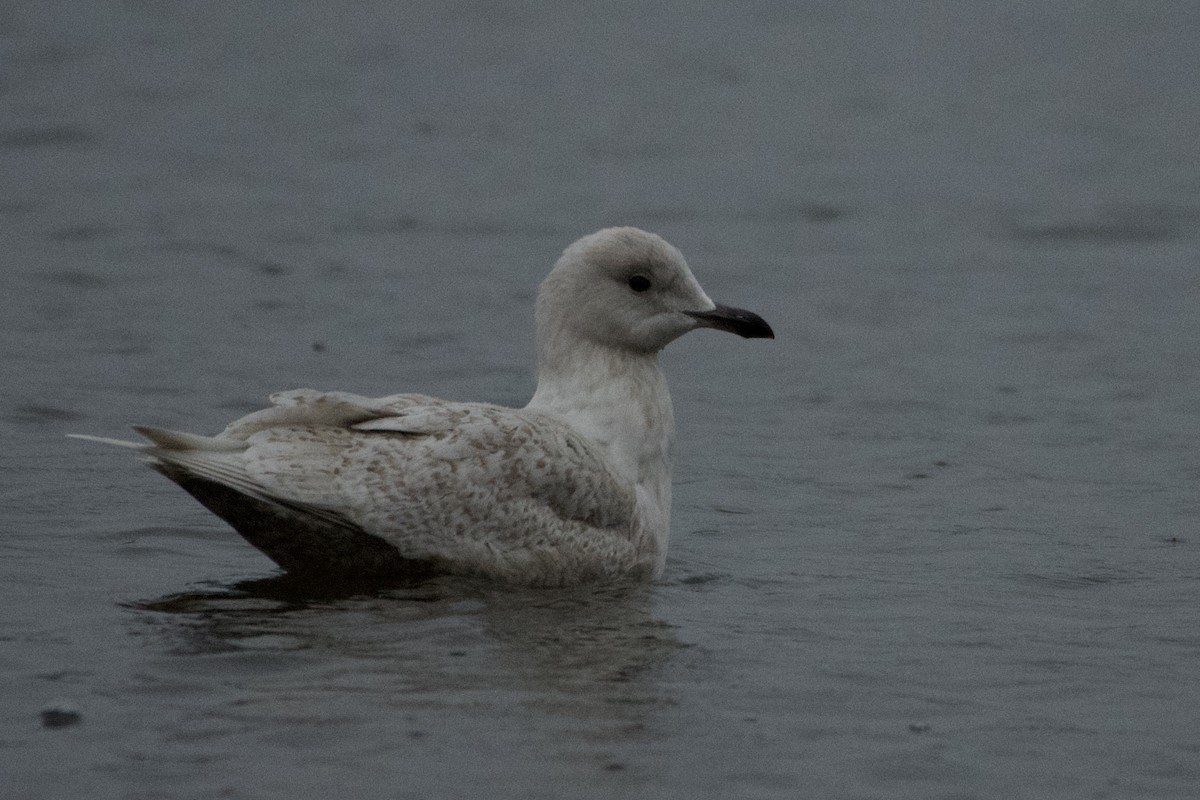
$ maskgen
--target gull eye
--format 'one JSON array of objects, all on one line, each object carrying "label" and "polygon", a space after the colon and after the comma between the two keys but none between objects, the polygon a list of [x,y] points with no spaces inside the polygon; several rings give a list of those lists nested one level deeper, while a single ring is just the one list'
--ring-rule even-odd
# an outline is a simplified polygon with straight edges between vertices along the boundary
[{"label": "gull eye", "polygon": [[627,282],[629,287],[636,292],[643,292],[649,289],[651,285],[650,279],[642,275],[638,274],[630,277]]}]

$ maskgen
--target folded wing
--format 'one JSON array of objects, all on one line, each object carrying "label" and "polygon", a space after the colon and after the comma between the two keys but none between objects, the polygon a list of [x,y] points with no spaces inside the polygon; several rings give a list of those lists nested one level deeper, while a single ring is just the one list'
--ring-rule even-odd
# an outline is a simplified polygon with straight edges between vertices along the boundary
[{"label": "folded wing", "polygon": [[536,584],[567,583],[653,569],[654,551],[639,527],[634,487],[613,469],[598,446],[549,414],[478,404],[451,403],[413,394],[374,399],[347,394],[302,390],[272,396],[273,406],[232,423],[219,437],[205,437],[138,428],[153,444],[145,449],[156,468],[180,484],[285,568],[363,572],[452,572]]}]

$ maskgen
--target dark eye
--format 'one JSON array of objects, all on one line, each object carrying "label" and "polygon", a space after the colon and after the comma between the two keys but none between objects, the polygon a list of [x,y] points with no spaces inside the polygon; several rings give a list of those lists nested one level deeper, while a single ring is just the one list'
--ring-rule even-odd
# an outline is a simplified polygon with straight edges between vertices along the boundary
[{"label": "dark eye", "polygon": [[640,274],[631,276],[628,280],[628,285],[634,292],[643,292],[649,289],[651,285],[650,279]]}]

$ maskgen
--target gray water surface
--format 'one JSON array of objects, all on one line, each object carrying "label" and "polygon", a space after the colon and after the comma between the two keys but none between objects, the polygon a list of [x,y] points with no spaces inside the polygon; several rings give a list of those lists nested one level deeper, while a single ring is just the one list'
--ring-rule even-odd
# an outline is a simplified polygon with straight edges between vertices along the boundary
[{"label": "gray water surface", "polygon": [[[4,797],[25,798],[1192,798],[1200,791],[1200,561],[1196,554],[1200,467],[1200,13],[1192,3],[365,3],[8,3],[0,13],[0,666],[0,767]],[[664,580],[653,585],[527,593],[450,580],[396,589],[298,585],[189,498],[124,453],[64,438],[70,431],[122,437],[133,422],[212,433],[277,390],[307,386],[372,394],[412,391],[521,406],[532,392],[532,301],[537,284],[569,241],[609,223],[645,226],[678,245],[713,298],[760,312],[777,330],[774,343],[696,332],[664,353],[679,422],[672,548]]]}]

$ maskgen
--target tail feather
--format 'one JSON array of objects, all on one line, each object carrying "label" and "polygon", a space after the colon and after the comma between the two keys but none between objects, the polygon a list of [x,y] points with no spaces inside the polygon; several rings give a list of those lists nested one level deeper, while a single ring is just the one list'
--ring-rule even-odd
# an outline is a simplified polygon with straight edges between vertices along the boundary
[{"label": "tail feather", "polygon": [[67,434],[68,438],[94,442],[115,446],[143,451],[150,449],[151,445],[126,440],[82,434]]},{"label": "tail feather", "polygon": [[224,437],[214,437],[143,426],[132,426],[134,430],[149,440],[149,444],[140,442],[83,434],[66,434],[71,438],[144,451],[184,451],[233,452],[245,450],[247,446],[245,442]]},{"label": "tail feather", "polygon": [[247,446],[245,442],[222,437],[213,437],[143,426],[133,426],[133,429],[150,441],[159,449],[170,451],[186,451],[190,450],[224,452],[229,452],[245,450]]},{"label": "tail feather", "polygon": [[336,509],[280,496],[253,476],[242,453],[249,447],[245,441],[223,437],[209,437],[136,425],[134,429],[149,441],[144,443],[79,434],[70,437],[135,450],[145,455],[151,467],[172,480],[241,533],[244,538],[290,572],[343,573],[357,577],[390,576],[414,579],[430,575],[438,568],[432,562],[405,558],[395,546],[368,532]]},{"label": "tail feather", "polygon": [[210,437],[143,426],[134,426],[134,430],[150,441],[143,443],[79,434],[69,434],[74,438],[132,449],[145,454],[152,465],[170,467],[169,477],[183,474],[226,486],[233,490],[267,502],[273,501],[269,491],[251,476],[237,454],[248,448],[245,442],[217,437]]}]

